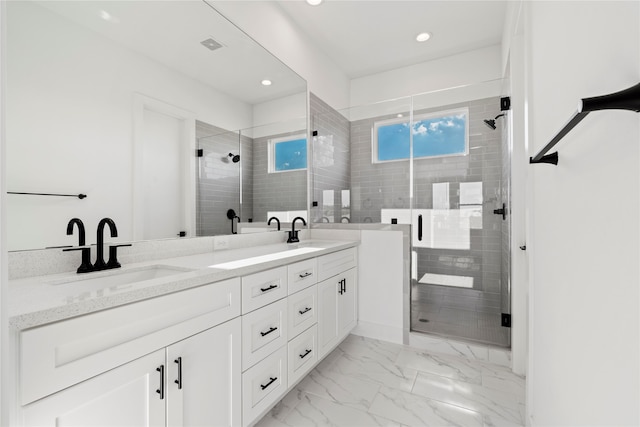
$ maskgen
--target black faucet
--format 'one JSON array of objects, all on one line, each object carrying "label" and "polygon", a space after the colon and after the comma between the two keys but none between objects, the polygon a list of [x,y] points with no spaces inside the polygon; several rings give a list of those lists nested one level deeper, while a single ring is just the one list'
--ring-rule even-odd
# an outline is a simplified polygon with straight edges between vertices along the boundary
[{"label": "black faucet", "polygon": [[74,251],[78,250],[82,251],[82,260],[81,265],[77,268],[77,273],[85,273],[93,271],[93,267],[91,263],[91,247],[85,247],[86,243],[85,236],[85,230],[83,222],[78,218],[73,218],[68,222],[66,234],[71,236],[73,233],[73,228],[74,224],[78,227],[79,241],[79,247],[75,248],[71,248],[63,249],[63,251]]},{"label": "black faucet", "polygon": [[280,231],[281,227],[281,225],[279,219],[277,217],[273,216],[274,217],[269,218],[267,225],[270,225],[273,219],[274,220],[277,222],[277,230]]},{"label": "black faucet", "polygon": [[292,229],[289,233],[289,237],[288,238],[287,243],[295,243],[299,242],[298,233],[299,232],[295,230],[295,224],[297,220],[301,220],[303,224],[303,225],[307,225],[305,220],[301,217],[296,217],[292,222]]},{"label": "black faucet", "polygon": [[97,229],[97,254],[95,263],[93,267],[94,271],[118,268],[122,266],[117,260],[117,248],[124,246],[131,246],[131,244],[110,245],[109,250],[109,258],[106,264],[104,260],[104,239],[104,229],[105,225],[109,226],[111,237],[118,237],[116,223],[111,218],[103,218],[99,223]]}]

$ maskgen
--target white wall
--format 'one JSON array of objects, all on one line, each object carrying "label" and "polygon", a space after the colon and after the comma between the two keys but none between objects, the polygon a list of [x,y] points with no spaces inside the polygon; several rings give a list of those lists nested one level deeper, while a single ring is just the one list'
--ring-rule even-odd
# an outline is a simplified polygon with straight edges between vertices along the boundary
[{"label": "white wall", "polygon": [[132,217],[132,169],[133,93],[139,93],[194,113],[196,119],[227,129],[246,128],[252,126],[252,107],[118,45],[29,2],[9,2],[7,6],[10,19],[8,26],[6,117],[7,157],[12,160],[6,163],[8,191],[84,193],[89,196],[85,200],[23,196],[8,196],[8,248],[12,250],[66,244],[77,244],[77,237],[65,237],[65,228],[69,219],[76,216],[86,222],[88,243],[95,241],[95,227],[100,218],[108,216],[115,220],[122,240],[131,239]]},{"label": "white wall", "polygon": [[[592,113],[558,144],[559,165],[519,165],[528,168],[532,192],[528,213],[530,220],[527,245],[530,256],[530,345],[528,387],[530,398],[527,410],[531,425],[640,425],[640,227],[640,115],[630,111],[602,111]],[[619,91],[640,82],[640,3],[636,1],[615,2],[601,1],[528,2],[526,28],[528,113],[530,156],[542,147],[564,124],[575,111],[578,99]]]},{"label": "white wall", "polygon": [[418,64],[351,80],[350,99],[350,105],[356,106],[443,89],[502,78],[501,59],[501,47],[497,45]]},{"label": "white wall", "polygon": [[344,72],[337,67],[330,58],[316,47],[294,21],[274,2],[248,1],[228,1],[206,0],[217,10],[302,77],[307,80],[309,90],[333,107],[338,109],[347,107],[349,103],[349,80]]}]

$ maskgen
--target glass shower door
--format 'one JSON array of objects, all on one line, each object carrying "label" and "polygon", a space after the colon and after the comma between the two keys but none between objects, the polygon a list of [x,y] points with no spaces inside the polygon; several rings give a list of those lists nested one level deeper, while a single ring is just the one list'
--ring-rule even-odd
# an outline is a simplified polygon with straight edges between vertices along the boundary
[{"label": "glass shower door", "polygon": [[503,282],[510,280],[502,261],[506,236],[506,248],[508,252],[508,222],[493,210],[502,209],[503,198],[502,194],[504,169],[508,164],[504,164],[503,120],[499,120],[494,130],[484,122],[500,114],[500,96],[465,99],[465,90],[457,89],[449,94],[428,94],[414,97],[412,115],[412,219],[411,329],[415,331],[507,347],[511,344],[509,329],[501,326],[502,313],[508,313],[500,302],[510,298],[503,295]]},{"label": "glass shower door", "polygon": [[210,236],[230,234],[237,232],[237,227],[241,216],[240,207],[241,161],[247,160],[240,151],[240,137],[239,132],[227,131],[199,121],[195,123],[198,155],[196,185],[196,228],[198,236]]}]

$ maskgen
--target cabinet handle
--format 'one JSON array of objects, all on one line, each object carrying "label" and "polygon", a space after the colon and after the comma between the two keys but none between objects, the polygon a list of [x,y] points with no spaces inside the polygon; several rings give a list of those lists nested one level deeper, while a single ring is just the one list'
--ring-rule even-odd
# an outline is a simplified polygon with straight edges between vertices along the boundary
[{"label": "cabinet handle", "polygon": [[261,336],[263,336],[263,337],[277,330],[279,328],[275,327],[271,327],[267,332],[260,332]]},{"label": "cabinet handle", "polygon": [[299,314],[302,315],[306,313],[311,310],[313,309],[310,307],[306,307],[305,309],[301,310],[299,310]]},{"label": "cabinet handle", "polygon": [[160,373],[160,388],[155,391],[160,395],[160,399],[163,400],[164,398],[165,393],[164,386],[164,374],[165,370],[164,369],[164,365],[161,365],[155,370]]},{"label": "cabinet handle", "polygon": [[418,215],[418,240],[421,241],[422,241],[423,228],[422,214]]},{"label": "cabinet handle", "polygon": [[260,386],[262,390],[265,390],[267,388],[274,382],[279,378],[276,377],[274,378],[270,377],[270,381],[267,384],[263,385],[261,384]]},{"label": "cabinet handle", "polygon": [[183,358],[179,357],[173,361],[177,364],[178,364],[178,376],[177,380],[173,381],[178,385],[178,389],[182,389],[182,359]]},{"label": "cabinet handle", "polygon": [[302,360],[303,359],[313,351],[309,349],[308,348],[304,354],[300,354],[299,356]]},{"label": "cabinet handle", "polygon": [[343,279],[338,282],[338,283],[340,286],[339,294],[341,295],[345,293],[346,291],[346,279]]},{"label": "cabinet handle", "polygon": [[299,274],[300,279],[301,278],[305,278],[311,276],[312,274],[311,272],[307,272],[304,274]]},{"label": "cabinet handle", "polygon": [[273,284],[266,288],[260,288],[260,289],[262,292],[266,292],[279,287],[278,285],[274,284]]}]

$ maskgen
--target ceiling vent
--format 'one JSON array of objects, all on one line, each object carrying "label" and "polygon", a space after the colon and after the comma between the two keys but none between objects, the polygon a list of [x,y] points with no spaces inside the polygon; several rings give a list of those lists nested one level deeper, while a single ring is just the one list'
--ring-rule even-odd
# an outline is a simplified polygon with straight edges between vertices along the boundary
[{"label": "ceiling vent", "polygon": [[224,46],[212,38],[208,38],[208,39],[201,41],[200,43],[207,48],[212,51],[214,51],[218,49],[223,47]]}]

